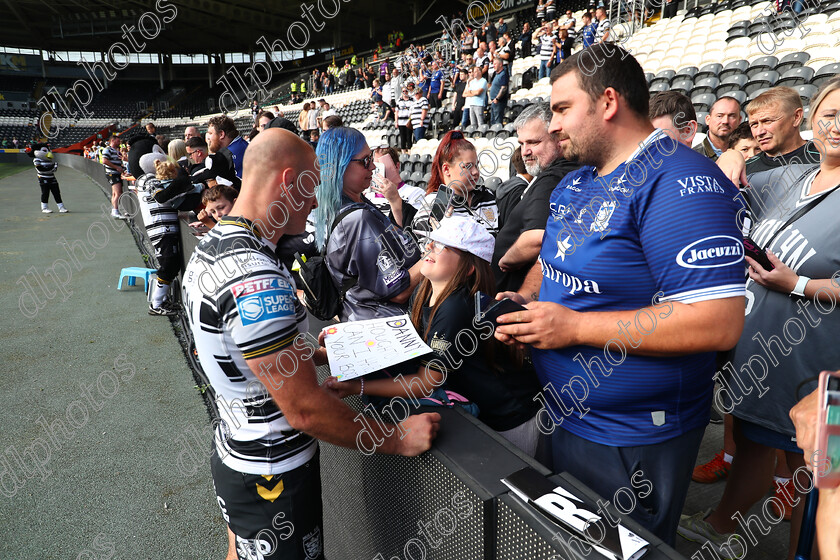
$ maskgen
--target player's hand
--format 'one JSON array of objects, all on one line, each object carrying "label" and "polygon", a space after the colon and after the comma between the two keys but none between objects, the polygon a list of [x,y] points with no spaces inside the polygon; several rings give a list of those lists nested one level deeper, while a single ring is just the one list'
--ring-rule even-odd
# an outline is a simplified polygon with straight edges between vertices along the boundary
[{"label": "player's hand", "polygon": [[551,302],[531,302],[526,305],[526,310],[503,315],[498,318],[499,325],[495,332],[496,338],[503,342],[507,341],[500,335],[506,335],[523,344],[527,344],[539,349],[554,349],[567,347],[575,344],[575,329],[580,314],[559,304]]},{"label": "player's hand", "polygon": [[419,455],[431,448],[432,442],[437,435],[440,427],[440,421],[441,417],[439,413],[426,413],[418,415],[413,415],[400,424],[407,433],[404,438],[400,441],[399,454],[404,456],[411,457]]},{"label": "player's hand", "polygon": [[775,254],[770,251],[766,251],[766,255],[775,268],[769,271],[765,269],[756,261],[749,256],[745,256],[745,260],[749,264],[749,268],[748,272],[751,279],[758,284],[771,290],[783,293],[788,294],[795,288],[798,280],[798,275],[778,258]]},{"label": "player's hand", "polygon": [[322,385],[327,391],[341,399],[353,395],[358,395],[361,390],[361,383],[359,379],[354,379],[343,382],[332,376],[326,379]]},{"label": "player's hand", "polygon": [[723,173],[737,186],[748,186],[745,161],[743,155],[739,151],[732,149],[728,149],[717,159],[716,163]]}]

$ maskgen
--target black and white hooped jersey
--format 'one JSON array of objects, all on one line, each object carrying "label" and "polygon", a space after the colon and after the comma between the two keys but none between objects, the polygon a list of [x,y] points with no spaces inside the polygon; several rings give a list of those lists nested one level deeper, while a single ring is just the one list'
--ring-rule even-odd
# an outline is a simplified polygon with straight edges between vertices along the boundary
[{"label": "black and white hooped jersey", "polygon": [[101,153],[101,160],[107,174],[119,174],[120,172],[108,166],[104,165],[104,161],[108,161],[121,168],[123,167],[123,162],[118,150],[108,145]]},{"label": "black and white hooped jersey", "polygon": [[166,186],[169,182],[161,182],[152,174],[145,174],[136,180],[136,192],[140,205],[141,213],[149,239],[154,244],[166,235],[179,235],[179,230],[178,210],[173,209],[169,203],[159,203],[154,198],[154,194]]},{"label": "black and white hooped jersey", "polygon": [[36,157],[33,162],[36,168],[37,174],[39,179],[47,181],[55,181],[55,170],[57,166],[55,162],[49,159],[38,158]]},{"label": "black and white hooped jersey", "polygon": [[296,297],[292,277],[275,255],[275,245],[262,237],[257,226],[246,219],[227,216],[222,219],[198,244],[183,274],[183,301],[191,325],[199,360],[216,393],[216,401],[221,422],[215,432],[216,450],[224,464],[240,472],[266,475],[283,473],[298,467],[312,458],[317,450],[317,441],[308,435],[293,429],[266,389],[267,384],[278,386],[285,376],[294,373],[297,361],[281,359],[266,373],[255,374],[246,361],[280,352],[296,344],[298,333],[308,331],[306,311]]}]

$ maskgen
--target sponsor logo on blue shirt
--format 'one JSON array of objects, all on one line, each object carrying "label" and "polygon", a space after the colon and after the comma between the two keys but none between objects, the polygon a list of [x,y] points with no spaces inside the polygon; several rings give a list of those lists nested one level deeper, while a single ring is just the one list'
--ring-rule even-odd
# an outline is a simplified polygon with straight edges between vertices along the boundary
[{"label": "sponsor logo on blue shirt", "polygon": [[717,268],[731,265],[742,261],[744,256],[742,241],[731,236],[720,235],[708,237],[695,241],[681,250],[676,257],[676,263],[685,268]]}]

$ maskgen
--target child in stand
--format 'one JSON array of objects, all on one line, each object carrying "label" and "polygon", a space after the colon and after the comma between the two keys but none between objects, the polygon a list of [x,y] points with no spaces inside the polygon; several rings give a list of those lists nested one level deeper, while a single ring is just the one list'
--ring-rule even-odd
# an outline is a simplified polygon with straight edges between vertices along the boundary
[{"label": "child in stand", "polygon": [[238,193],[236,189],[231,186],[217,184],[217,185],[205,190],[202,197],[202,202],[205,208],[197,214],[198,221],[190,223],[191,227],[200,231],[202,236],[207,230],[212,229],[221,217],[227,216],[230,212],[237,197]]},{"label": "child in stand", "polygon": [[528,454],[534,456],[539,435],[536,419],[537,404],[532,397],[541,390],[533,368],[524,364],[521,356],[512,355],[510,350],[494,340],[492,323],[475,321],[475,294],[480,291],[489,295],[496,293],[490,264],[494,247],[494,237],[473,218],[455,215],[441,219],[440,226],[429,234],[428,251],[420,271],[424,277],[410,300],[410,316],[415,329],[434,352],[425,356],[403,374],[388,378],[361,378],[340,382],[333,377],[327,379],[324,385],[341,397],[360,394],[388,398],[401,398],[426,404],[429,397],[442,400],[458,400],[461,395],[479,407],[478,418]]},{"label": "child in stand", "polygon": [[57,166],[53,159],[53,153],[46,147],[42,147],[34,151],[34,164],[36,168],[41,192],[41,211],[44,213],[53,213],[48,205],[49,195],[52,193],[60,213],[68,213],[67,209],[63,204],[58,183],[55,177],[55,170]]}]

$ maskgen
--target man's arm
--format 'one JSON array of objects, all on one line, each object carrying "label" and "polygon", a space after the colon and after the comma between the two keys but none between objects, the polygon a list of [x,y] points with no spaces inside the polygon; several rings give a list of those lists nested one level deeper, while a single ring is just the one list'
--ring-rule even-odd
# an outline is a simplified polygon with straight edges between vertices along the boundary
[{"label": "man's arm", "polygon": [[[338,399],[318,385],[314,367],[310,359],[313,351],[299,336],[294,343],[282,350],[260,358],[246,360],[249,367],[262,382],[292,427],[320,440],[350,448],[356,448],[359,434],[365,426],[353,420],[359,415]],[[383,453],[416,456],[429,449],[439,427],[440,415],[433,413],[408,417],[398,430],[394,425],[369,422],[379,432],[373,436],[383,441],[378,450]],[[298,368],[290,373],[277,371],[276,364],[296,364]]]},{"label": "man's arm", "polygon": [[[599,312],[577,312],[554,302],[534,302],[527,305],[527,310],[500,316],[497,332],[540,349],[557,349],[577,345],[603,347],[612,339],[628,337],[627,350],[630,354],[652,356],[676,356],[704,352],[729,350],[736,344],[742,332],[744,320],[744,296],[738,296],[692,303],[663,302],[638,310]],[[646,315],[644,326],[649,325],[651,313],[657,320],[653,333],[643,333],[636,330],[636,318]]]},{"label": "man's arm", "polygon": [[524,231],[499,261],[499,268],[506,272],[535,262],[541,250],[544,231],[543,229]]},{"label": "man's arm", "polygon": [[122,167],[117,165],[106,159],[103,159],[103,165],[104,165],[121,173],[123,172],[123,168]]}]

